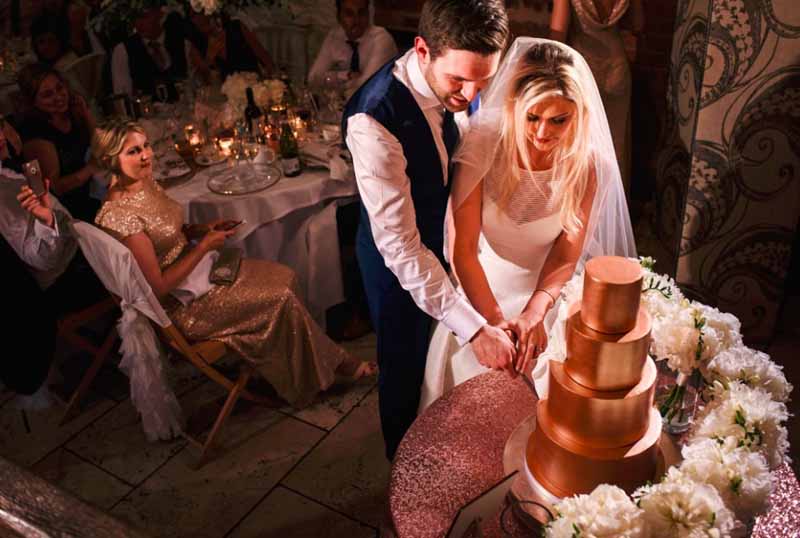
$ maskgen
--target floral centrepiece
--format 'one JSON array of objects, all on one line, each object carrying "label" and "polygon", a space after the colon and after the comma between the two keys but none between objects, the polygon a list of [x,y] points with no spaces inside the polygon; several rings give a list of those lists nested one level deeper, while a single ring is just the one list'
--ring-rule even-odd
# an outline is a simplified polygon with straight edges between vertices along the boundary
[{"label": "floral centrepiece", "polygon": [[227,97],[227,105],[224,114],[224,123],[230,127],[236,120],[242,117],[247,104],[246,91],[248,87],[252,88],[255,102],[260,108],[268,108],[274,104],[278,104],[283,101],[286,90],[285,82],[276,79],[260,80],[258,74],[251,72],[240,72],[229,75],[224,82],[221,89],[222,93]]},{"label": "floral centrepiece", "polygon": [[628,496],[623,490],[615,486],[603,484],[599,486],[589,495],[580,495],[566,499],[558,506],[558,517],[548,528],[548,536],[555,538],[571,538],[575,536],[603,538],[642,538],[646,536],[644,529],[644,513]]},{"label": "floral centrepiece", "polygon": [[[788,461],[788,435],[784,424],[788,417],[786,404],[792,389],[780,367],[765,353],[748,348],[743,343],[738,318],[709,306],[687,300],[672,279],[654,272],[652,259],[642,258],[643,275],[642,303],[652,321],[650,354],[661,360],[685,382],[691,378],[707,385],[703,393],[707,402],[692,422],[690,431],[681,452],[684,461],[666,472],[660,483],[639,488],[632,496],[641,513],[642,529],[638,536],[657,538],[668,537],[719,537],[741,536],[756,516],[768,509],[768,499],[775,485],[772,471]],[[596,494],[603,497],[611,486],[603,483],[590,494],[564,499],[554,507],[558,515],[546,528],[545,536],[552,538],[582,538],[608,536],[603,529],[626,528],[630,523],[630,514],[621,508],[603,509],[604,518],[599,517],[600,505],[589,500]],[[577,274],[563,287],[557,324],[565,322],[569,304],[582,298],[583,274]],[[561,353],[564,343],[552,342],[555,353]],[[557,358],[549,347],[544,356]],[[628,536],[619,530],[617,535]]]}]

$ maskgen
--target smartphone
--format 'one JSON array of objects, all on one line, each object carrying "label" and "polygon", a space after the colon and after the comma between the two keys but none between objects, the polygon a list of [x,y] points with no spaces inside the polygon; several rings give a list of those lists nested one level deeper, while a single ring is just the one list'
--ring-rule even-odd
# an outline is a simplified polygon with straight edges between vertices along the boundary
[{"label": "smartphone", "polygon": [[23,172],[29,186],[35,195],[39,196],[43,195],[46,191],[42,175],[41,169],[39,165],[38,160],[34,159],[34,160],[27,162],[22,165]]},{"label": "smartphone", "polygon": [[235,221],[229,222],[224,224],[219,227],[220,230],[229,231],[234,229],[240,226],[240,225],[244,223],[244,220],[238,220],[240,221]]}]

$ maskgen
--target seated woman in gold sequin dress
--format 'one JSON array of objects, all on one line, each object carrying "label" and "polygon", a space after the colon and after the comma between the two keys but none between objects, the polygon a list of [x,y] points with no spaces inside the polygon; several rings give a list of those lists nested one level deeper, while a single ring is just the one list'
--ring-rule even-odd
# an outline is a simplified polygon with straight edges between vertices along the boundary
[{"label": "seated woman in gold sequin dress", "polygon": [[[171,295],[189,277],[207,253],[220,248],[233,230],[225,231],[229,223],[220,221],[204,225],[184,226],[182,207],[170,198],[152,179],[152,151],[144,130],[134,122],[117,121],[96,129],[92,145],[95,158],[114,173],[107,197],[94,222],[129,248],[154,292],[161,301],[172,321],[190,341],[210,339],[221,341],[255,366],[257,372],[290,404],[300,406],[308,404],[319,391],[327,389],[338,378],[348,382],[376,372],[375,363],[361,363],[332,342],[312,319],[298,296],[297,278],[290,268],[276,263],[244,259],[235,282],[229,286],[215,286],[186,305]],[[188,242],[194,239],[199,240],[193,247]]]}]

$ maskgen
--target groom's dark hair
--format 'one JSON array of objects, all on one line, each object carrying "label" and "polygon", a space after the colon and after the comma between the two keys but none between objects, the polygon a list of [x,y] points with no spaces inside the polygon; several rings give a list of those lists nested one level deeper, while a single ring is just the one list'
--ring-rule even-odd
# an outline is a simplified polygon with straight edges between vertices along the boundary
[{"label": "groom's dark hair", "polygon": [[503,0],[427,0],[423,6],[419,23],[418,33],[425,41],[430,51],[431,59],[435,59],[449,49],[473,52],[483,55],[488,55],[504,50],[509,32],[509,23]]}]

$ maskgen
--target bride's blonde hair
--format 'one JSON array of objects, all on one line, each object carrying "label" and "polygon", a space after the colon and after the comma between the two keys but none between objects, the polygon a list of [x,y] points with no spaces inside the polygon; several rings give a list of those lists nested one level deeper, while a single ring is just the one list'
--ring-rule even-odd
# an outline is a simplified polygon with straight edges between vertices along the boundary
[{"label": "bride's blonde hair", "polygon": [[570,233],[575,233],[582,228],[583,224],[580,206],[588,185],[590,165],[592,161],[588,138],[589,113],[585,105],[586,101],[578,80],[578,73],[569,54],[556,46],[548,43],[533,45],[520,61],[520,67],[510,87],[501,116],[500,138],[496,161],[502,168],[498,177],[498,204],[504,209],[508,207],[520,181],[520,168],[515,164],[519,161],[525,169],[532,171],[529,149],[530,141],[527,125],[527,115],[530,108],[544,99],[555,96],[564,98],[575,104],[575,115],[558,145],[553,151],[553,179],[561,179],[555,194],[562,227]]}]

